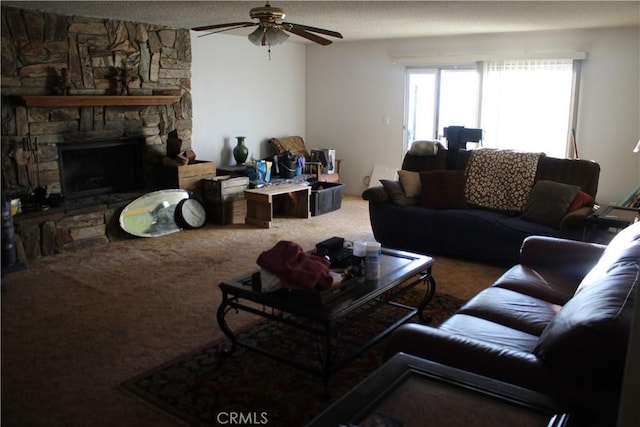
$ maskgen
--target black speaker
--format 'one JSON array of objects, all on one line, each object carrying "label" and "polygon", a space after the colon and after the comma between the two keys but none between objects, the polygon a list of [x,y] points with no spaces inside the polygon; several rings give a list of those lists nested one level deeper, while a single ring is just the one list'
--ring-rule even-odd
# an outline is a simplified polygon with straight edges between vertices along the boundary
[{"label": "black speaker", "polygon": [[478,128],[467,128],[463,126],[450,126],[444,128],[444,135],[447,140],[447,144],[448,152],[447,150],[446,169],[456,169],[457,157],[459,149],[466,149],[467,142],[480,142],[483,138],[483,130]]}]

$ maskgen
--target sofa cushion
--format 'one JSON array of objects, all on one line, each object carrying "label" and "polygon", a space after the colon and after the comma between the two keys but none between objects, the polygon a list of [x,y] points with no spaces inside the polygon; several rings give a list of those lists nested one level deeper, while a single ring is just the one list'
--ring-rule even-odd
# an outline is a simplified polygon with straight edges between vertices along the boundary
[{"label": "sofa cushion", "polygon": [[606,275],[576,294],[551,321],[541,336],[534,352],[552,369],[559,375],[574,380],[600,383],[619,381],[624,368],[628,339],[632,321],[637,284],[640,272],[639,263],[640,256],[633,261],[624,260],[614,265]]},{"label": "sofa cushion", "polygon": [[553,237],[559,237],[560,233],[558,229],[547,225],[523,219],[521,216],[506,216],[496,224],[496,232],[507,235],[518,236],[522,239],[532,235],[539,235]]},{"label": "sofa cushion", "polygon": [[420,172],[415,172],[403,170],[398,171],[399,180],[404,190],[406,197],[421,197],[421,191],[422,187],[420,179]]},{"label": "sofa cushion", "polygon": [[[416,252],[429,253],[442,244],[434,235],[433,224],[435,214],[440,211],[426,209],[418,205],[401,207],[390,203],[381,203],[379,207],[372,212],[371,217],[372,226],[376,231],[375,238],[386,247],[395,248]],[[397,226],[402,223],[402,227]]]},{"label": "sofa cushion", "polygon": [[416,205],[420,203],[421,199],[417,197],[407,197],[401,183],[395,180],[391,180],[381,179],[380,182],[383,186],[389,198],[393,203],[401,206]]},{"label": "sofa cushion", "polygon": [[438,327],[441,331],[455,335],[482,341],[503,347],[518,351],[531,352],[535,347],[539,337],[492,321],[464,314],[456,314],[448,319]]},{"label": "sofa cushion", "polygon": [[466,208],[465,184],[466,180],[464,171],[458,170],[436,170],[430,171],[420,172],[420,179],[422,187],[421,195],[422,199],[422,205],[427,208],[436,209],[462,209]]},{"label": "sofa cushion", "polygon": [[[487,236],[493,236],[495,223],[504,217],[501,213],[479,209],[455,209],[433,210],[422,207],[422,211],[430,211],[434,212],[431,238],[440,243],[440,253],[445,255],[450,254],[476,254],[487,255]],[[489,254],[492,256],[497,252],[492,249]]]},{"label": "sofa cushion", "polygon": [[509,260],[511,265],[516,264],[519,259],[520,252],[524,239],[532,235],[536,235],[552,237],[560,237],[561,233],[559,229],[550,227],[545,225],[525,220],[520,217],[504,216],[495,223],[492,238],[495,242],[500,242],[500,246],[505,257]]},{"label": "sofa cushion", "polygon": [[550,226],[555,228],[559,228],[562,219],[566,214],[570,205],[575,198],[579,190],[578,186],[569,185],[558,182],[544,180],[536,182],[531,191],[525,208],[521,217],[529,221]]},{"label": "sofa cushion", "polygon": [[559,310],[561,306],[524,294],[508,289],[497,287],[489,287],[479,293],[466,303],[456,314],[467,314],[497,323],[531,334],[539,336]]},{"label": "sofa cushion", "polygon": [[524,265],[519,264],[512,267],[504,273],[493,283],[492,287],[497,287],[508,289],[540,299],[547,301],[552,304],[563,305],[574,295],[576,287],[576,281],[561,275],[552,269],[539,269]]}]

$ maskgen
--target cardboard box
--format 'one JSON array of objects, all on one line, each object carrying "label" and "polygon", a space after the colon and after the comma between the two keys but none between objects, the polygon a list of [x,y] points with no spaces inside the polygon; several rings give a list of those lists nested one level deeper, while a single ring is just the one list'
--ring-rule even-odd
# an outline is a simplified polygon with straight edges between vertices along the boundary
[{"label": "cardboard box", "polygon": [[186,165],[178,166],[160,165],[157,172],[157,176],[158,186],[162,188],[179,188],[198,194],[201,190],[200,180],[205,179],[209,179],[215,177],[215,164],[210,161],[195,161],[195,163]]},{"label": "cardboard box", "polygon": [[310,206],[312,217],[340,209],[344,191],[344,184],[339,183],[321,182],[316,182],[311,185]]}]

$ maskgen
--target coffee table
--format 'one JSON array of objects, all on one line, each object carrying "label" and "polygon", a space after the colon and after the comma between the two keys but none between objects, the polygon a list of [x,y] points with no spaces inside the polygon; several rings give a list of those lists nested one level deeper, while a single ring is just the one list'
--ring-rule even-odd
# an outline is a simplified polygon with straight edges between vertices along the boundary
[{"label": "coffee table", "polygon": [[273,206],[274,198],[281,195],[285,201],[285,215],[303,218],[311,218],[309,198],[310,200],[311,188],[307,183],[303,184],[283,184],[266,186],[261,188],[249,189],[245,190],[244,194],[247,204],[247,212],[244,224],[257,226],[263,228],[270,228],[273,220]]},{"label": "coffee table", "polygon": [[[220,353],[232,354],[238,345],[266,355],[282,362],[322,377],[324,389],[328,393],[328,378],[415,315],[428,321],[422,312],[435,293],[436,283],[432,273],[433,258],[424,255],[383,248],[381,252],[381,273],[379,279],[358,283],[353,279],[346,280],[341,285],[322,293],[310,291],[281,289],[271,293],[261,293],[259,289],[259,272],[248,273],[223,282],[219,286],[222,292],[222,300],[217,312],[218,324],[230,341],[230,347],[224,344],[220,347]],[[270,320],[281,326],[286,325],[309,334],[318,341],[317,360],[308,363],[296,361],[289,357],[256,345],[247,337],[241,341],[225,320],[228,313],[244,311]],[[354,323],[357,317],[378,309],[384,304],[397,308],[402,315],[364,343],[346,353],[339,348],[341,332]],[[421,284],[425,284],[425,294],[417,308],[393,301],[393,296]]]}]

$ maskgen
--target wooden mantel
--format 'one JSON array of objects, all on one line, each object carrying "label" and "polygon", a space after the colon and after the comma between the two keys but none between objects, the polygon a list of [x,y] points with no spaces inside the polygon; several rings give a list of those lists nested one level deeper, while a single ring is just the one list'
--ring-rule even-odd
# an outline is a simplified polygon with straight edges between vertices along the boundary
[{"label": "wooden mantel", "polygon": [[27,107],[56,107],[79,106],[134,106],[157,105],[168,105],[173,103],[180,99],[180,95],[80,95],[58,96],[39,96],[25,95],[19,97]]}]

